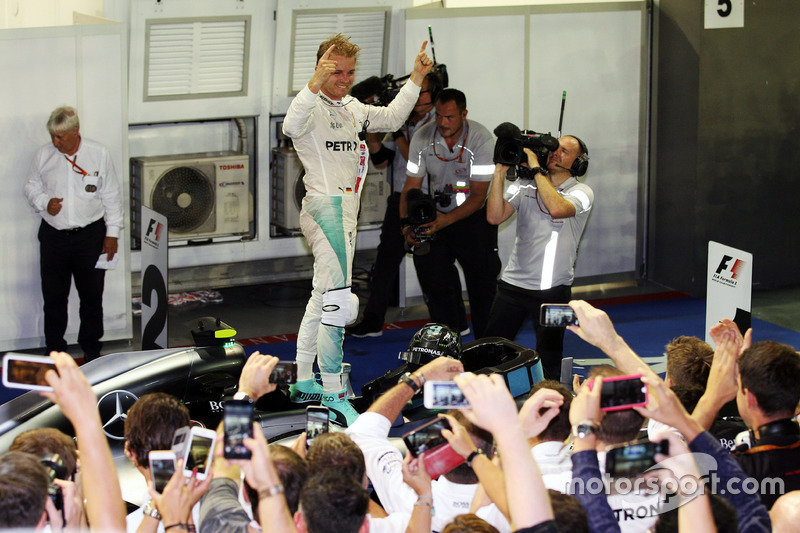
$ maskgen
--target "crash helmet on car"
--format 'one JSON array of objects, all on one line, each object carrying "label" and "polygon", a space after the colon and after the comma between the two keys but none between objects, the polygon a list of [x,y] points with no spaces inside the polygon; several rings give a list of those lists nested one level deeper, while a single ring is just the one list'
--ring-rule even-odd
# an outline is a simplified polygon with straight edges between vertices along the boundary
[{"label": "crash helmet on car", "polygon": [[410,342],[407,351],[399,353],[399,358],[405,360],[411,365],[423,366],[437,357],[444,356],[460,360],[462,349],[461,334],[446,325],[438,323],[428,323],[415,333]]}]

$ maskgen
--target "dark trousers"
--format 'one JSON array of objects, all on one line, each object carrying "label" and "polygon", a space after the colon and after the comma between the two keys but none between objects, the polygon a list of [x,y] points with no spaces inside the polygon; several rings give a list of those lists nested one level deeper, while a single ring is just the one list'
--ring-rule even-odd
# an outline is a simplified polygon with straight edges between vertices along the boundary
[{"label": "dark trousers", "polygon": [[393,287],[398,276],[398,269],[406,253],[405,248],[405,239],[401,233],[399,212],[400,192],[394,192],[387,198],[387,207],[381,230],[376,259],[373,268],[370,289],[370,294],[364,310],[364,319],[367,323],[377,326],[383,326],[385,316],[392,294]]},{"label": "dark trousers", "polygon": [[425,255],[414,255],[415,268],[433,322],[443,323],[456,330],[460,330],[465,323],[465,312],[455,260],[463,268],[471,310],[473,331],[476,339],[483,337],[489,318],[489,313],[495,294],[497,279],[501,266],[497,248],[497,227],[486,222],[486,211],[484,207],[469,217],[441,230],[430,244],[430,252]]},{"label": "dark trousers", "polygon": [[485,334],[488,337],[502,337],[513,341],[527,317],[532,316],[536,338],[536,348],[541,360],[545,378],[558,381],[561,373],[561,362],[563,350],[564,328],[543,327],[538,323],[541,303],[568,303],[571,299],[571,287],[564,285],[545,290],[526,290],[499,280],[497,286],[497,294],[491,309],[491,314]]},{"label": "dark trousers", "polygon": [[103,336],[103,309],[102,304],[105,270],[94,268],[101,252],[106,232],[105,222],[101,219],[78,231],[68,232],[57,230],[42,220],[39,231],[41,285],[44,302],[44,325],[46,346],[47,350],[65,351],[68,346],[64,338],[68,320],[68,299],[73,278],[80,301],[79,313],[80,321],[78,341],[87,359],[99,357],[102,344],[99,339]]}]

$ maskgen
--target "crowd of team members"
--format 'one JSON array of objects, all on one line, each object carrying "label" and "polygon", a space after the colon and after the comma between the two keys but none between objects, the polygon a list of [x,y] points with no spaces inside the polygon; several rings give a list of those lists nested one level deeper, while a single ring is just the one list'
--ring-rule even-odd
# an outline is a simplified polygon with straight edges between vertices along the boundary
[{"label": "crowd of team members", "polygon": [[[306,451],[304,434],[290,447],[267,443],[258,425],[245,443],[253,456],[248,460],[225,460],[218,449],[211,475],[204,480],[184,477],[180,465],[161,494],[153,489],[147,458],[150,451],[170,448],[174,430],[189,424],[188,410],[178,399],[163,393],[146,394],[127,412],[125,453],[149,483],[143,506],[127,516],[113,462],[90,385],[69,355],[53,353],[58,373],[47,373],[54,392],[45,393],[74,425],[77,443],[54,429],[38,429],[23,433],[0,459],[0,527],[112,531],[367,531],[420,532],[545,531],[793,531],[797,529],[800,459],[800,434],[795,418],[800,392],[800,355],[791,347],[770,341],[752,343],[750,331],[743,337],[733,322],[724,321],[710,330],[716,349],[693,337],[680,337],[667,345],[667,377],[662,381],[617,334],[607,314],[582,301],[572,301],[581,325],[568,328],[606,353],[616,366],[595,367],[584,384],[575,383],[576,396],[554,380],[537,383],[519,410],[501,375],[466,375],[459,360],[441,356],[411,373],[415,385],[433,380],[455,380],[473,407],[447,416],[453,431],[442,432],[451,446],[467,462],[432,481],[425,468],[424,457],[404,456],[388,438],[390,428],[419,388],[402,381],[376,400],[345,432],[335,431],[317,437]],[[638,439],[646,430],[653,442],[669,441],[669,452],[656,457],[665,468],[646,474],[651,483],[602,486],[606,447]],[[609,412],[600,409],[603,377],[641,373],[650,393],[647,406]],[[249,357],[240,376],[239,391],[255,400],[277,388],[267,379],[278,359],[257,352]],[[57,511],[48,495],[49,477],[38,459],[47,452],[62,455],[70,481],[57,481],[63,495],[63,511]],[[739,417],[728,416],[734,398]],[[748,438],[730,437],[742,428]]]}]

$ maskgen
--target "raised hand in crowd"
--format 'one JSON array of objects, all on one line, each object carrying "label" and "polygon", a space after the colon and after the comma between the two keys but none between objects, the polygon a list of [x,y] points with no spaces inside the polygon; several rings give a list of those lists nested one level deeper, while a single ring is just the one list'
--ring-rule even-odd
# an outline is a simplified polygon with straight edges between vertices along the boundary
[{"label": "raised hand in crowd", "polygon": [[[605,412],[600,409],[600,400],[603,383],[603,378],[599,376],[592,381],[586,379],[578,392],[577,396],[572,400],[569,415],[570,423],[574,426],[578,424],[589,423],[598,428],[604,417]],[[592,433],[583,438],[576,438],[574,444],[574,451],[576,452],[595,449],[596,436]],[[592,385],[590,389],[590,382]]]},{"label": "raised hand in crowd", "polygon": [[[519,418],[522,424],[522,428],[526,438],[530,439],[538,436],[559,413],[565,399],[557,391],[546,388],[541,388],[528,398],[519,410]],[[547,410],[543,413],[539,413],[543,409]]]},{"label": "raised hand in crowd", "polygon": [[255,402],[260,398],[276,389],[277,385],[269,381],[270,375],[280,359],[276,357],[255,351],[249,356],[242,369],[238,385],[238,391],[245,394]]},{"label": "raised hand in crowd", "polygon": [[295,533],[296,529],[283,492],[283,486],[272,461],[267,441],[259,424],[254,422],[253,429],[254,438],[247,438],[243,440],[244,445],[251,453],[251,459],[245,459],[229,460],[230,463],[241,467],[245,475],[245,479],[252,488],[257,492],[259,500],[258,508],[259,522],[265,531],[280,533]]},{"label": "raised hand in crowd", "polygon": [[125,509],[113,460],[106,436],[103,431],[97,404],[97,398],[88,381],[72,357],[64,352],[51,352],[50,356],[55,362],[56,371],[49,370],[45,376],[47,383],[53,388],[53,392],[42,392],[41,394],[59,406],[63,413],[72,424],[75,431],[80,455],[85,458],[90,458],[82,462],[81,473],[82,477],[87,519],[93,529],[108,531],[116,531],[125,530]]},{"label": "raised hand in crowd", "polygon": [[702,426],[690,416],[674,392],[659,377],[643,376],[642,380],[648,387],[648,404],[643,407],[635,407],[633,408],[643,416],[661,422],[678,430],[689,443],[703,431]]},{"label": "raised hand in crowd", "polygon": [[[709,429],[713,423],[720,409],[727,403],[736,397],[738,386],[737,378],[738,372],[737,360],[745,345],[749,347],[749,342],[743,337],[734,323],[730,321],[724,321],[712,327],[710,331],[716,346],[713,357],[705,392],[698,402],[692,414],[693,418],[705,429]],[[748,330],[747,338],[751,338],[752,330]]]},{"label": "raised hand in crowd", "polygon": [[650,471],[647,475],[653,475],[660,478],[662,489],[677,490],[671,497],[678,498],[678,531],[707,531],[713,533],[717,531],[713,516],[708,492],[704,487],[704,480],[693,455],[681,437],[672,431],[667,430],[659,433],[653,440],[658,443],[667,442],[667,453],[656,453],[655,458],[659,468]]},{"label": "raised hand in crowd", "polygon": [[419,497],[415,505],[405,533],[426,533],[431,531],[431,521],[434,511],[431,478],[426,469],[424,461],[424,452],[415,458],[407,451],[402,465],[403,481],[411,487]]},{"label": "raised hand in crowd", "polygon": [[518,529],[529,527],[553,520],[553,510],[539,470],[533,459],[519,419],[516,404],[501,375],[495,374],[490,376],[467,373],[458,376],[454,379],[472,406],[465,414],[472,422],[492,433],[494,437],[503,460],[507,497],[513,528]]},{"label": "raised hand in crowd", "polygon": [[713,326],[709,331],[709,335],[716,345],[726,333],[731,335],[734,337],[739,349],[738,355],[740,354],[752,345],[752,337],[753,331],[751,327],[742,335],[737,325],[731,320],[726,318]]},{"label": "raised hand in crowd", "polygon": [[152,480],[148,481],[148,491],[162,519],[164,526],[177,531],[190,531],[194,527],[192,515],[192,510],[195,505],[209,489],[213,476],[211,472],[203,481],[196,478],[196,470],[188,479],[183,473],[183,459],[178,459],[175,471],[161,494],[156,492]]},{"label": "raised hand in crowd", "polygon": [[61,489],[62,495],[62,510],[57,509],[51,498],[46,498],[45,507],[51,531],[74,530],[87,529],[88,526],[83,505],[83,499],[80,491],[78,487],[74,482],[57,479],[52,480]]},{"label": "raised hand in crowd", "polygon": [[658,377],[652,370],[628,345],[616,331],[608,315],[603,311],[582,300],[573,300],[569,304],[575,311],[578,318],[579,326],[570,325],[566,328],[571,331],[587,342],[599,348],[612,359],[616,366],[627,374],[644,374]]}]

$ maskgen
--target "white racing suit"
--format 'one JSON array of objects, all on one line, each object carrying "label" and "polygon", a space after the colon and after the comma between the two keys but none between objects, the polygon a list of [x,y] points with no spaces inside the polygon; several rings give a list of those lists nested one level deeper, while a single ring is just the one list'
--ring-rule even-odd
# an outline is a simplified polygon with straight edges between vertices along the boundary
[{"label": "white racing suit", "polygon": [[306,85],[292,101],[283,123],[283,132],[290,137],[306,172],[303,179],[307,194],[302,203],[300,226],[314,257],[313,289],[298,333],[297,360],[311,364],[319,353],[318,363],[322,374],[340,374],[343,356],[342,345],[345,325],[354,321],[358,313],[358,305],[353,306],[350,290],[359,201],[368,162],[366,143],[358,138],[361,131],[395,131],[406,121],[417,99],[420,87],[408,81],[388,107],[367,106],[348,96],[339,101],[332,101],[320,93],[314,95]]}]

